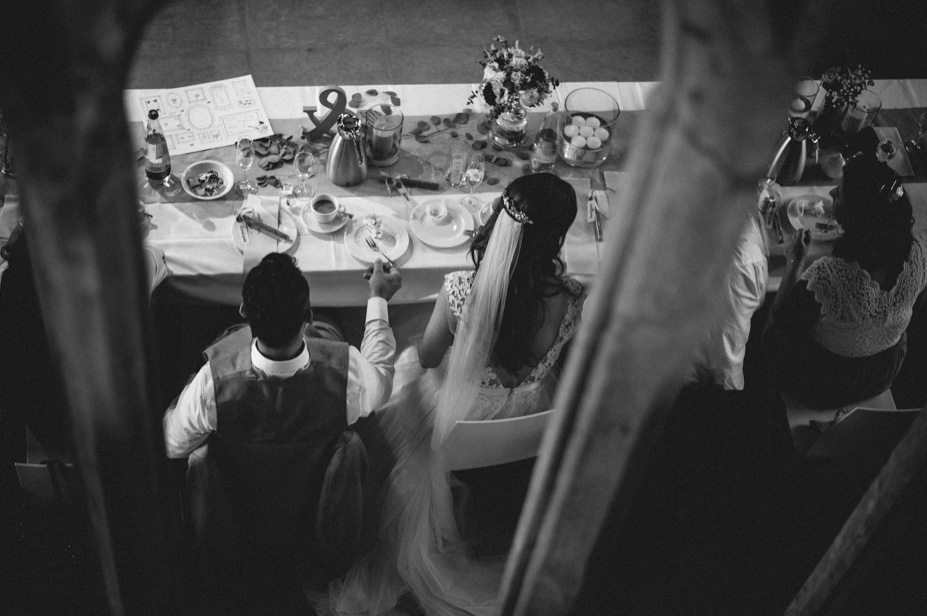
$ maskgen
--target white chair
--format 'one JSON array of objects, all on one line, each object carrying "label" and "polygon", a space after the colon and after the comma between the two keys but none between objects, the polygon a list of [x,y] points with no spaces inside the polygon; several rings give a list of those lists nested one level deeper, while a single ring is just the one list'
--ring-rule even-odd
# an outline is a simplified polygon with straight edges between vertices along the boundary
[{"label": "white chair", "polygon": [[833,421],[839,407],[849,411],[855,408],[863,408],[889,410],[897,410],[890,388],[883,392],[871,398],[842,406],[824,409],[811,407],[785,394],[781,396],[785,404],[788,421],[795,448],[801,454],[805,455],[821,433],[821,427],[825,427]]},{"label": "white chair", "polygon": [[451,470],[465,470],[509,463],[536,457],[543,433],[554,410],[549,410],[539,413],[520,417],[494,420],[474,421],[457,421],[446,438],[444,446]]},{"label": "white chair", "polygon": [[857,407],[851,410],[838,421],[827,428],[812,444],[806,454],[811,457],[886,458],[902,438],[912,424],[921,409],[890,409]]}]

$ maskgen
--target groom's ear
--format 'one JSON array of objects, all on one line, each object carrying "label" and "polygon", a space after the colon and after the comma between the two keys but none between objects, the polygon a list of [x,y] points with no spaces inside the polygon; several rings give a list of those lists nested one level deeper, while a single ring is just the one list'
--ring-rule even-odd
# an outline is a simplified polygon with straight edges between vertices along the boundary
[{"label": "groom's ear", "polygon": [[241,303],[239,309],[239,313],[242,318],[247,319],[247,313],[244,304],[245,303]]}]

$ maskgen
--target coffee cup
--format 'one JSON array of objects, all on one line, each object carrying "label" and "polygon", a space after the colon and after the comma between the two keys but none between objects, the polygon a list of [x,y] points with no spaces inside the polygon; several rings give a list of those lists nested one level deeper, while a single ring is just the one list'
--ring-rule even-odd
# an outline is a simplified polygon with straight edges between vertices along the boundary
[{"label": "coffee cup", "polygon": [[334,196],[329,194],[323,193],[313,197],[310,203],[310,208],[317,221],[322,224],[329,223],[335,220],[339,213],[339,200]]},{"label": "coffee cup", "polygon": [[426,214],[434,224],[441,224],[446,221],[448,210],[443,200],[434,200],[427,203],[425,210]]}]

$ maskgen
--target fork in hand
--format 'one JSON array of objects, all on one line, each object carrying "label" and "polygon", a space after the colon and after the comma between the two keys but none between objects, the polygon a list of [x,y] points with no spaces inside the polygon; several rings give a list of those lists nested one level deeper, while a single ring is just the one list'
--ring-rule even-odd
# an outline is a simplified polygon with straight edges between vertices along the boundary
[{"label": "fork in hand", "polygon": [[374,252],[380,255],[393,267],[397,267],[395,263],[381,251],[378,245],[372,237],[368,236],[366,238],[366,242],[369,248]]}]

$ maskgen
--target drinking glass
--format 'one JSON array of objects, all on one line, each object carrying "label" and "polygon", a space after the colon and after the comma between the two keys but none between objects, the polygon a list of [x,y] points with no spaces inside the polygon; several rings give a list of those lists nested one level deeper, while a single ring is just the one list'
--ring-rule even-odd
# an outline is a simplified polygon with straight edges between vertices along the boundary
[{"label": "drinking glass", "polygon": [[245,171],[245,178],[235,186],[242,194],[249,193],[257,193],[257,188],[249,179],[248,171],[254,163],[254,148],[251,140],[247,138],[242,138],[236,144],[236,160],[239,167]]},{"label": "drinking glass", "polygon": [[886,163],[893,158],[897,152],[897,148],[894,142],[890,139],[886,138],[879,142],[876,151],[876,157],[881,162]]},{"label": "drinking glass", "polygon": [[558,154],[566,162],[573,167],[590,168],[601,165],[610,154],[616,123],[621,112],[618,103],[610,94],[595,88],[579,88],[568,95],[565,101],[566,114],[558,138]]},{"label": "drinking glass", "polygon": [[909,154],[919,156],[927,155],[927,111],[919,115],[918,124],[919,132],[911,139],[904,143],[905,149]]},{"label": "drinking glass", "polygon": [[476,186],[482,183],[485,173],[485,163],[483,155],[475,152],[470,158],[466,169],[465,178],[470,186],[470,192],[468,196],[463,198],[461,202],[468,211],[475,212],[479,210],[482,204],[479,199],[475,198],[473,193]]},{"label": "drinking glass", "polygon": [[295,155],[293,164],[296,174],[300,180],[300,185],[296,187],[293,191],[294,196],[301,198],[310,198],[314,195],[314,190],[306,184],[306,180],[310,178],[312,174],[313,167],[315,163],[315,157],[311,151],[301,149]]}]

